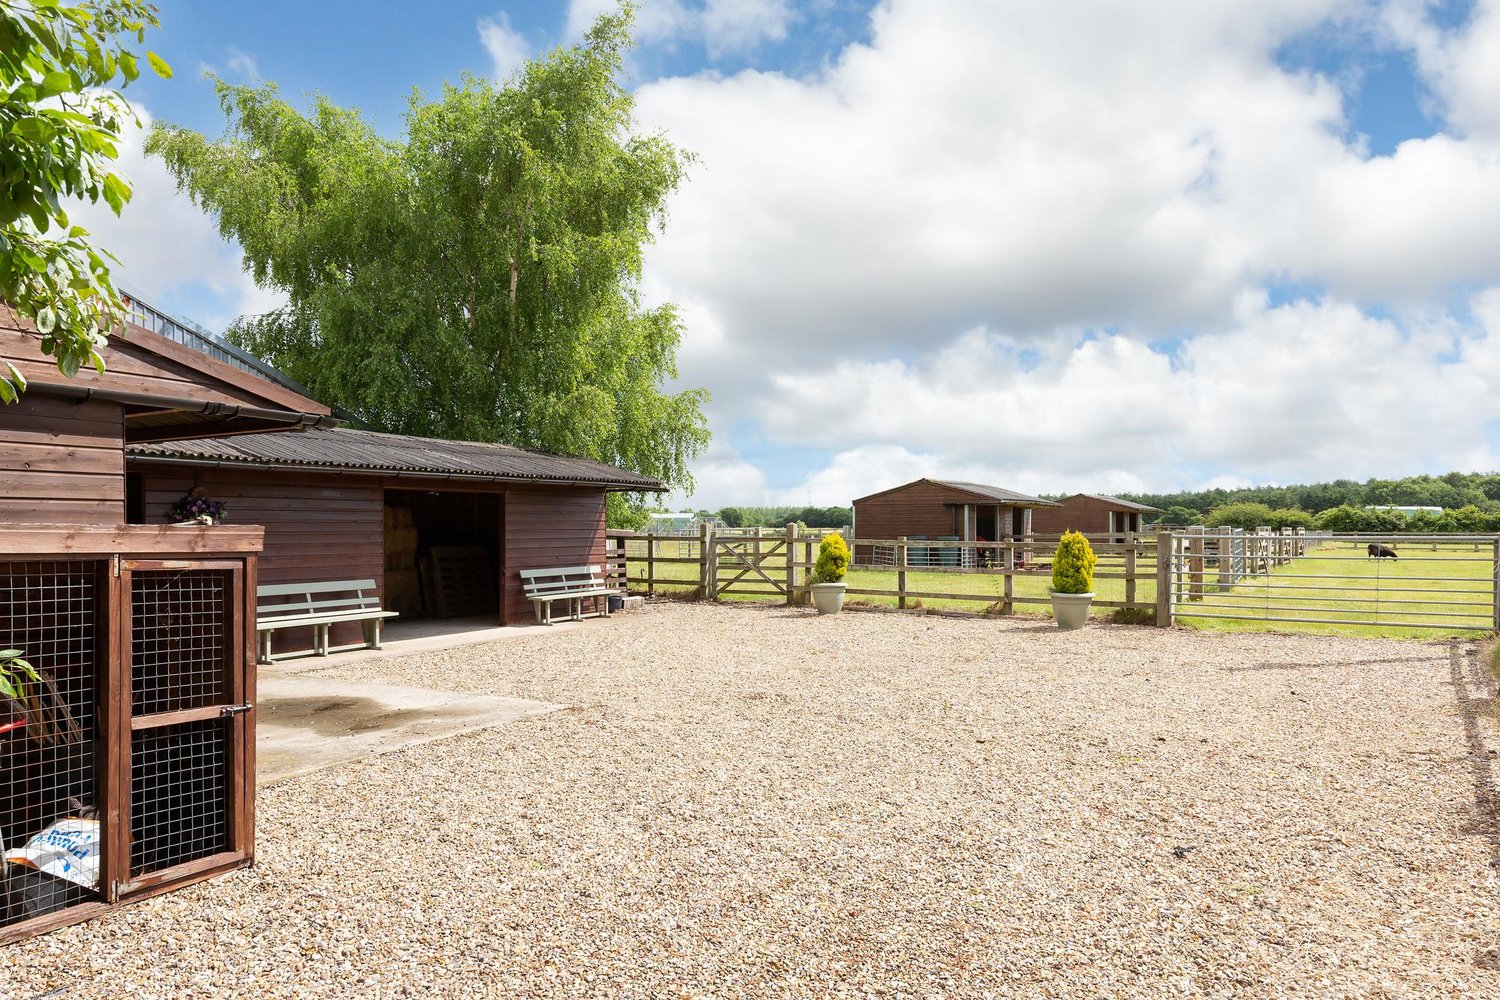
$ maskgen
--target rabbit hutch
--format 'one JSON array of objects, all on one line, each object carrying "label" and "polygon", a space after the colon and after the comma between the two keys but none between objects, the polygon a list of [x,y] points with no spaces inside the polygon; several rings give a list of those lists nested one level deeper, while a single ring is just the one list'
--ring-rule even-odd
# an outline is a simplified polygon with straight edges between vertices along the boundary
[{"label": "rabbit hutch", "polygon": [[211,357],[151,329],[133,324],[104,351],[108,371],[64,378],[38,348],[36,331],[0,304],[0,358],[15,364],[31,384],[19,402],[0,406],[0,859],[0,941],[14,940],[251,863],[254,851],[254,596],[263,529],[258,526],[183,524],[126,525],[125,449],[128,443],[327,425],[328,409],[242,365]]}]

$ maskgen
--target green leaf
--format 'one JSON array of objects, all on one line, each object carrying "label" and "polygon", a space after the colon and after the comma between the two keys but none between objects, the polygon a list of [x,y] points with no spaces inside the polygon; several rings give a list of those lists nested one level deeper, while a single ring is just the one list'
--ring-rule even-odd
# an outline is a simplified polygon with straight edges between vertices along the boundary
[{"label": "green leaf", "polygon": [[164,79],[169,79],[173,76],[173,72],[169,64],[155,53],[148,51],[147,56],[149,62],[152,68],[158,76]]},{"label": "green leaf", "polygon": [[71,91],[74,87],[74,80],[72,74],[64,70],[55,70],[46,74],[41,83],[39,96],[44,99]]},{"label": "green leaf", "polygon": [[43,334],[50,334],[56,327],[57,319],[56,313],[51,306],[44,306],[37,313],[35,319],[36,328]]},{"label": "green leaf", "polygon": [[4,673],[0,671],[0,696],[13,700],[19,700],[20,696],[16,688]]},{"label": "green leaf", "polygon": [[127,51],[121,51],[118,58],[121,71],[127,82],[133,82],[139,77],[139,71],[137,61],[134,55]]},{"label": "green leaf", "polygon": [[[19,391],[24,392],[28,385],[28,383],[24,375],[13,363],[6,361],[6,365],[9,375],[9,380]],[[13,653],[19,656],[19,651],[6,651],[0,653],[0,658],[3,658],[8,653]]]}]

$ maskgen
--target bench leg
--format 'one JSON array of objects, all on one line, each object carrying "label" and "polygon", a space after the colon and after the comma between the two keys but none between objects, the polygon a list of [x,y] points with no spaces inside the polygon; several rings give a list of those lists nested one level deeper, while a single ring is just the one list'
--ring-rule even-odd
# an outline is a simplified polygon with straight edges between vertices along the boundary
[{"label": "bench leg", "polygon": [[325,657],[329,655],[330,637],[330,625],[314,626],[314,651],[316,656]]},{"label": "bench leg", "polygon": [[372,649],[381,649],[380,619],[372,619],[361,622],[363,630],[366,647]]}]

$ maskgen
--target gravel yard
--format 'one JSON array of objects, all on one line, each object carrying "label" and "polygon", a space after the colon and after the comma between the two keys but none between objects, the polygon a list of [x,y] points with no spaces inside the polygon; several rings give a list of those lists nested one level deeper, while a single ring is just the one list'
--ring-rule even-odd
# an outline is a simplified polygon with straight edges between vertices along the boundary
[{"label": "gravel yard", "polygon": [[328,669],[326,675],[567,703],[576,708],[291,779],[260,796],[258,867],[8,949],[0,996],[141,996],[1102,997],[1500,995],[1500,841],[1489,795],[1493,719],[1487,675],[1446,644],[1096,626],[1068,635],[1039,624],[864,613],[825,618],[783,608],[663,605],[568,632]]}]

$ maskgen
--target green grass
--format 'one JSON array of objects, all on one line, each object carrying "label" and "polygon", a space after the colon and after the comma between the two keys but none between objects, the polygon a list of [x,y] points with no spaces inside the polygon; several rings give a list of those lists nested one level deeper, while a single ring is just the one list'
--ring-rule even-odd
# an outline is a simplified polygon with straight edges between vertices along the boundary
[{"label": "green grass", "polygon": [[[1423,626],[1429,624],[1465,625],[1481,632],[1492,629],[1493,548],[1483,543],[1476,552],[1473,543],[1402,542],[1398,561],[1366,559],[1364,542],[1339,542],[1322,545],[1267,575],[1248,578],[1226,593],[1217,593],[1215,567],[1206,568],[1204,601],[1178,603],[1177,620],[1191,627],[1228,631],[1292,631],[1304,633],[1406,638],[1446,638],[1466,633]],[[1214,604],[1230,606],[1212,608],[1216,614],[1267,615],[1291,619],[1337,618],[1349,624],[1223,620],[1193,617],[1191,608]],[[1373,621],[1409,621],[1407,625],[1375,625]],[[1398,589],[1411,587],[1429,592],[1415,593]],[[1330,579],[1297,579],[1324,575]]]},{"label": "green grass", "polygon": [[[1188,627],[1221,631],[1284,632],[1424,639],[1452,637],[1466,633],[1421,626],[1427,622],[1471,625],[1478,631],[1489,631],[1489,618],[1417,617],[1411,612],[1489,615],[1492,609],[1492,551],[1489,546],[1438,541],[1436,550],[1427,542],[1403,542],[1400,561],[1364,559],[1364,543],[1341,542],[1322,546],[1264,576],[1248,577],[1226,594],[1216,592],[1217,568],[1209,564],[1204,570],[1204,601],[1179,604],[1177,620]],[[1003,577],[996,574],[908,570],[907,594],[950,593],[973,595],[969,600],[909,596],[908,606],[981,612],[1003,598]],[[680,551],[693,562],[656,564],[657,594],[692,597],[698,580],[697,545],[692,543]],[[1349,623],[1238,621],[1194,617],[1191,608],[1223,603],[1233,607],[1212,609],[1217,613],[1273,616],[1294,619],[1336,617]],[[845,580],[851,590],[897,590],[895,570],[854,568]],[[1155,561],[1148,556],[1137,561],[1136,602],[1152,607],[1155,596]],[[1015,578],[1014,596],[1046,599],[1051,576],[1042,572]],[[733,601],[777,601],[778,597],[735,592],[741,588],[769,589],[752,573],[721,597]],[[1124,601],[1125,581],[1097,576],[1094,589],[1100,601]],[[631,543],[629,574],[634,589],[640,591],[645,578],[644,543]],[[852,593],[849,601],[884,607],[898,606],[895,594],[871,595]],[[765,567],[774,580],[785,580],[785,554],[768,556]],[[1015,614],[1051,617],[1047,603],[1017,603]],[[1100,574],[1122,573],[1123,557],[1105,554],[1100,560]],[[1437,593],[1395,593],[1391,587],[1414,586]],[[1414,624],[1397,626],[1370,624],[1376,620],[1400,620],[1404,617]],[[720,580],[738,571],[721,557]],[[664,543],[660,555],[678,556],[678,543]],[[1109,617],[1116,609],[1095,605],[1094,617]],[[1326,580],[1295,579],[1299,576],[1329,576]],[[1412,577],[1437,577],[1437,582],[1415,581]],[[1348,614],[1329,614],[1329,608],[1348,609]],[[1480,595],[1456,593],[1465,590],[1485,591]]]}]

